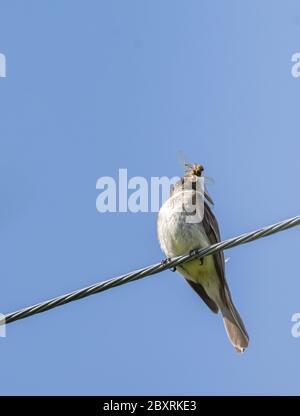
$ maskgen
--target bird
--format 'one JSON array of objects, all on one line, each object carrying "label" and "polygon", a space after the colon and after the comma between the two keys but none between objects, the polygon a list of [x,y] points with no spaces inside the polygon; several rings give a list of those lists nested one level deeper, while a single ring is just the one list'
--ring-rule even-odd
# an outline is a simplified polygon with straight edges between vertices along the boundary
[{"label": "bird", "polygon": [[[186,170],[184,175],[173,187],[170,193],[170,197],[165,201],[158,212],[157,223],[157,235],[162,250],[167,257],[166,262],[173,257],[192,253],[196,250],[205,248],[220,241],[221,237],[218,222],[212,211],[213,201],[204,186],[203,165],[186,163]],[[216,313],[221,312],[224,324],[229,340],[238,353],[243,353],[249,344],[249,337],[241,317],[233,302],[231,294],[225,276],[225,260],[223,250],[203,258],[195,257],[185,263],[178,265],[175,269],[184,277],[187,282],[202,299],[212,312]]]}]

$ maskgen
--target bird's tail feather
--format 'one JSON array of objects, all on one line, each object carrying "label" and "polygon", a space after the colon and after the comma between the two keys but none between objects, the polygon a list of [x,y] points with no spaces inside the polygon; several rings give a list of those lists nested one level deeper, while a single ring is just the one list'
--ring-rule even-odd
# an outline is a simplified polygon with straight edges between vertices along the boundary
[{"label": "bird's tail feather", "polygon": [[226,292],[226,304],[220,305],[220,307],[223,317],[224,325],[228,336],[231,342],[235,348],[237,352],[242,353],[248,347],[249,341],[249,337],[246,330],[245,326],[239,314],[232,301],[230,294]]}]

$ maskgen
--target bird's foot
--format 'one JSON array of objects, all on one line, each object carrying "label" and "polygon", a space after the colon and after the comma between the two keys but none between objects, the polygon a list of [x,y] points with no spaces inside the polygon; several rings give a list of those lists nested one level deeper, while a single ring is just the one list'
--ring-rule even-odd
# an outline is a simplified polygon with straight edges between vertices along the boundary
[{"label": "bird's foot", "polygon": [[[191,256],[193,256],[197,254],[198,250],[199,249],[194,249],[190,251],[189,254]],[[201,266],[202,266],[204,262],[204,258],[203,257],[199,259]]]},{"label": "bird's foot", "polygon": [[199,249],[192,249],[191,251],[190,249],[189,255],[191,256],[195,256],[197,254],[198,250]]},{"label": "bird's foot", "polygon": [[[161,264],[164,265],[166,265],[170,263],[172,259],[169,257],[165,258],[167,259],[162,260]],[[176,267],[175,266],[169,269],[172,270],[170,271],[174,272],[176,271]]]}]

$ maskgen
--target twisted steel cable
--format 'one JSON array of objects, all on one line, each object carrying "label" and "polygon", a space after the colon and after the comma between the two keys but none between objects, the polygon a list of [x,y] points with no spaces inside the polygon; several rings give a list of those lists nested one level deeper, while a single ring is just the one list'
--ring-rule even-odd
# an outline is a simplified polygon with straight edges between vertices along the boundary
[{"label": "twisted steel cable", "polygon": [[196,257],[201,258],[215,253],[222,250],[226,250],[276,233],[293,227],[300,224],[300,215],[295,217],[285,220],[258,230],[246,233],[220,242],[203,249],[194,250],[190,253],[182,256],[175,257],[171,259],[166,259],[161,262],[120,276],[115,278],[97,283],[87,287],[37,304],[5,315],[0,321],[0,324],[7,324],[51,309],[86,297],[112,288],[118,286],[159,273],[167,269],[173,268],[182,263],[184,263]]}]

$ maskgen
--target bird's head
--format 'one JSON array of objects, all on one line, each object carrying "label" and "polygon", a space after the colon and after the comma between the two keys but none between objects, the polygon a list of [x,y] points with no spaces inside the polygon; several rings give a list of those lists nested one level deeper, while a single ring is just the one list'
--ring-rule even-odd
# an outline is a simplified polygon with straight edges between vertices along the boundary
[{"label": "bird's head", "polygon": [[[204,169],[203,165],[197,164],[195,164],[185,163],[185,176],[181,178],[181,180],[176,183],[173,188],[171,194],[172,195],[183,190],[185,185],[186,185],[186,181],[189,183],[191,183],[192,189],[196,190],[196,185],[198,181],[203,180],[202,173]],[[207,192],[205,188],[204,189],[204,195],[207,201],[213,205],[214,205],[213,201]]]}]

